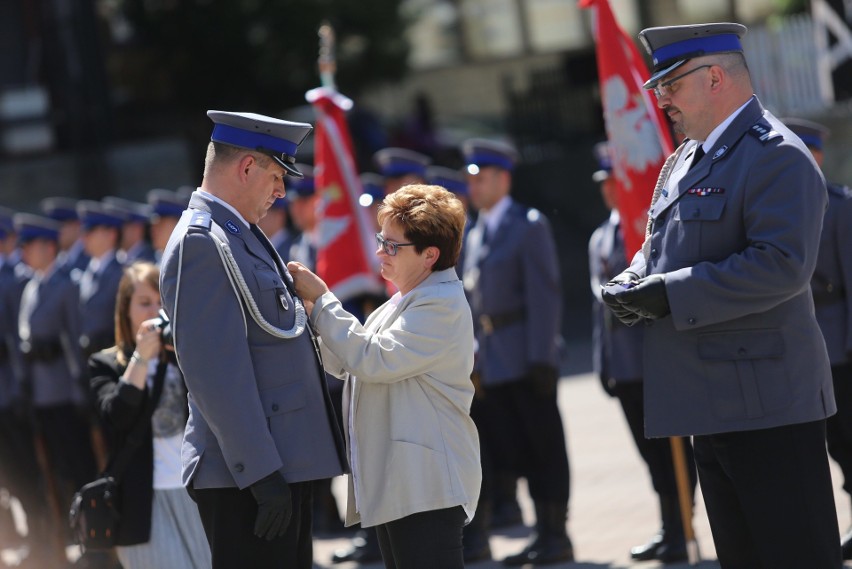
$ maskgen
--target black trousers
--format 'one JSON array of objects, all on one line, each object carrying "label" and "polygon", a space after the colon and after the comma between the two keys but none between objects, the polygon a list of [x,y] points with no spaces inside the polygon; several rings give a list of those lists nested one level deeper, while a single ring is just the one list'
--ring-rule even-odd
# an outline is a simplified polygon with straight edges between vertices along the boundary
[{"label": "black trousers", "polygon": [[[677,499],[677,487],[673,463],[671,445],[669,438],[646,438],[644,432],[644,391],[642,381],[616,383],[613,390],[621,405],[637,449],[648,468],[654,490],[659,496],[667,496]],[[687,465],[693,495],[697,481],[697,477],[692,447],[688,437],[684,437],[684,446]]]},{"label": "black trousers", "polygon": [[838,569],[842,567],[839,534],[825,442],[825,420],[760,430],[727,433],[694,437],[694,450],[702,491],[721,569]]},{"label": "black trousers", "polygon": [[524,379],[494,386],[487,386],[480,407],[478,427],[483,446],[488,448],[494,470],[516,472],[526,478],[531,498],[537,502],[558,502],[567,504],[570,492],[570,476],[564,429],[555,394],[544,396],[534,393],[530,382]]},{"label": "black trousers", "polygon": [[832,366],[832,373],[837,413],[827,419],[826,432],[828,451],[831,456],[839,465],[844,477],[843,489],[852,496],[852,364]]},{"label": "black trousers", "polygon": [[376,532],[386,569],[464,569],[462,538],[462,530],[466,515],[461,505],[450,508],[423,512],[410,515],[400,519],[376,526]]},{"label": "black trousers", "polygon": [[190,495],[196,503],[212,554],[212,569],[231,569],[242,567],[256,569],[311,569],[313,561],[311,526],[312,500],[312,482],[290,483],[293,509],[290,523],[283,537],[270,541],[256,537],[253,532],[257,514],[257,504],[249,489],[241,490],[235,488],[189,489]]}]

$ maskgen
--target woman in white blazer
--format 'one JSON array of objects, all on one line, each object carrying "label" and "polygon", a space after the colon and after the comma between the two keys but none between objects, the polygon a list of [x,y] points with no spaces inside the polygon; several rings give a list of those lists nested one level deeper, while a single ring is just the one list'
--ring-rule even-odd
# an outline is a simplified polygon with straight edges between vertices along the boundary
[{"label": "woman in white blazer", "polygon": [[376,236],[382,275],[400,290],[392,298],[372,313],[363,326],[342,305],[321,279],[298,263],[288,263],[299,296],[312,305],[311,320],[320,337],[325,368],[330,374],[345,380],[343,410],[350,470],[346,525],[360,522],[363,527],[375,526],[387,569],[454,569],[463,567],[462,526],[473,518],[479,495],[481,479],[478,433],[469,415],[474,389],[470,379],[473,363],[473,322],[461,283],[453,268],[459,257],[466,215],[460,201],[440,186],[408,185],[386,197],[377,215],[382,230]]}]

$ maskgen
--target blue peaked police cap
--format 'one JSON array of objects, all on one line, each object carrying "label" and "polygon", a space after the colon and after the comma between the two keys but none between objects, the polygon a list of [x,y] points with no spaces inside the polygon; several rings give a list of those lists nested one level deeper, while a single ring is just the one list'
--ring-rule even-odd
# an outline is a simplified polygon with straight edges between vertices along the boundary
[{"label": "blue peaked police cap", "polygon": [[310,165],[299,163],[293,164],[301,173],[301,177],[288,177],[285,181],[285,189],[287,194],[295,194],[296,197],[308,197],[314,195],[315,191],[315,185],[314,168]]},{"label": "blue peaked police cap", "polygon": [[256,151],[272,157],[290,176],[301,177],[301,173],[295,166],[295,158],[297,149],[314,128],[310,124],[287,121],[253,113],[208,110],[207,115],[215,124],[211,137],[211,141]]},{"label": "blue peaked police cap", "polygon": [[45,239],[58,242],[60,226],[60,222],[47,217],[26,213],[18,213],[13,216],[13,222],[19,243],[26,243],[36,239]]},{"label": "blue peaked police cap", "polygon": [[654,65],[652,75],[644,85],[644,89],[653,89],[662,77],[693,58],[718,53],[744,52],[740,40],[748,31],[744,25],[736,23],[707,23],[703,24],[646,28],[639,33],[639,39],[651,57]]},{"label": "blue peaked police cap", "polygon": [[471,138],[462,143],[462,150],[467,166],[468,173],[473,173],[471,166],[475,166],[479,168],[490,166],[498,167],[511,172],[518,160],[518,153],[515,147],[510,143],[500,140],[481,138]]},{"label": "blue peaked police cap", "polygon": [[79,219],[76,207],[78,200],[72,198],[62,197],[50,197],[43,199],[40,203],[40,208],[44,215],[56,221],[62,222],[71,221],[75,221]]},{"label": "blue peaked police cap", "polygon": [[781,121],[786,126],[804,142],[806,146],[818,150],[823,150],[824,140],[830,135],[830,130],[826,127],[818,123],[804,119],[794,118],[782,118]]},{"label": "blue peaked police cap", "polygon": [[382,175],[389,178],[394,178],[409,175],[414,175],[425,179],[426,167],[432,162],[429,157],[418,152],[403,148],[389,147],[377,151],[374,156],[374,160]]},{"label": "blue peaked police cap", "polygon": [[151,207],[146,204],[140,203],[114,196],[107,196],[102,199],[102,202],[120,213],[124,218],[126,223],[147,223],[151,214]]},{"label": "blue peaked police cap", "polygon": [[120,211],[106,204],[97,201],[89,200],[83,200],[77,203],[77,210],[80,221],[84,230],[90,230],[96,227],[106,227],[119,228],[124,224],[125,218]]},{"label": "blue peaked police cap", "polygon": [[151,189],[147,195],[147,201],[151,209],[151,221],[155,221],[156,218],[163,217],[175,217],[179,218],[187,207],[189,199],[181,196],[176,192],[165,189]]},{"label": "blue peaked police cap", "polygon": [[430,184],[441,186],[453,193],[459,195],[464,196],[468,196],[468,185],[465,177],[460,171],[441,166],[430,166],[426,172],[426,181]]}]

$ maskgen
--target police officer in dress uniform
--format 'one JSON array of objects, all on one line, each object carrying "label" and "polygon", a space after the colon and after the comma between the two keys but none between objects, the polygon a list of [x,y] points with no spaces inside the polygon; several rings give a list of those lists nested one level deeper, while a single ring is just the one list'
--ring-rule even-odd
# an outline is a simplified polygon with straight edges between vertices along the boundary
[{"label": "police officer in dress uniform", "polygon": [[111,206],[94,201],[85,200],[79,202],[77,206],[78,214],[82,224],[84,249],[90,260],[79,280],[81,320],[81,333],[79,341],[85,360],[92,354],[115,344],[115,305],[118,285],[123,273],[123,265],[117,256],[120,231],[124,220],[119,211]]},{"label": "police officer in dress uniform", "polygon": [[23,396],[33,410],[36,428],[43,436],[51,468],[58,474],[57,487],[60,506],[70,504],[71,493],[95,478],[96,467],[90,441],[88,422],[76,410],[86,402],[82,383],[84,370],[79,344],[80,332],[79,289],[67,272],[60,267],[57,260],[60,226],[52,220],[35,215],[19,213],[15,215],[14,221],[24,261],[32,270],[32,276],[23,289],[19,305],[17,328],[23,360]]},{"label": "police officer in dress uniform", "polygon": [[[618,399],[638,450],[650,473],[653,488],[658,496],[662,523],[660,531],[647,543],[631,549],[631,558],[637,560],[660,560],[667,563],[687,560],[687,552],[670,442],[664,438],[647,439],[644,435],[644,424],[642,368],[643,327],[629,327],[617,320],[603,304],[601,297],[601,285],[609,281],[627,268],[628,264],[617,205],[616,180],[612,173],[612,166],[608,142],[601,142],[594,148],[601,168],[593,174],[593,181],[599,184],[602,199],[611,215],[593,232],[589,243],[589,261],[593,301],[593,365],[606,392]],[[693,493],[696,476],[691,444],[684,440]]]},{"label": "police officer in dress uniform", "polygon": [[301,302],[292,294],[292,278],[257,224],[275,199],[283,197],[285,175],[300,176],[294,165],[296,150],[313,128],[307,124],[284,121],[256,114],[207,111],[215,124],[205,162],[204,178],[171,236],[162,259],[161,295],[172,326],[177,357],[189,391],[189,415],[183,449],[183,479],[198,507],[212,552],[214,567],[290,568],[305,569],[312,567],[311,506],[313,481],[342,474],[347,469],[342,437],[333,416],[315,341]]},{"label": "police officer in dress uniform", "polygon": [[142,261],[155,262],[154,250],[146,238],[147,227],[151,216],[151,206],[114,196],[108,196],[103,198],[102,202],[117,212],[124,220],[121,229],[121,236],[120,247],[122,264],[126,266],[136,261]]},{"label": "police officer in dress uniform", "polygon": [[462,146],[467,165],[471,204],[480,211],[476,226],[467,234],[464,281],[474,318],[478,348],[474,371],[479,396],[475,403],[479,408],[474,417],[481,435],[483,454],[489,454],[495,470],[517,472],[526,477],[536,516],[534,537],[522,551],[503,560],[506,565],[541,564],[573,560],[573,547],[565,529],[570,487],[568,461],[562,421],[557,405],[556,390],[559,373],[559,339],[562,302],[555,245],[547,219],[539,211],[519,205],[509,196],[517,153],[511,145],[496,140],[470,139]]},{"label": "police officer in dress uniform", "polygon": [[[826,343],[830,363],[838,412],[827,420],[827,450],[841,468],[844,478],[843,489],[852,495],[852,303],[849,299],[852,281],[852,190],[846,186],[829,182],[827,186],[828,194],[828,207],[825,213],[816,265],[811,281],[811,288],[814,299],[816,317]],[[831,132],[823,125],[800,118],[781,119],[787,127],[801,138],[811,152],[818,166],[822,167],[824,142]],[[852,559],[852,530],[844,536],[842,543],[842,559]]]},{"label": "police officer in dress uniform", "polygon": [[644,29],[639,36],[654,61],[654,72],[644,87],[654,90],[659,105],[686,139],[663,167],[649,214],[649,233],[629,268],[603,287],[603,299],[622,322],[645,325],[644,367],[646,436],[653,437],[693,435],[695,460],[718,557],[722,568],[841,568],[840,541],[825,442],[826,418],[836,412],[828,355],[816,320],[809,280],[815,266],[827,197],[823,175],[802,141],[762,106],[754,94],[740,39],[747,29],[738,23],[718,23]]},{"label": "police officer in dress uniform", "polygon": [[89,258],[85,253],[81,236],[81,225],[76,207],[77,199],[62,197],[51,197],[43,199],[40,203],[41,210],[44,215],[60,223],[59,243],[60,251],[58,258],[58,268],[70,274],[76,280],[89,262]]}]

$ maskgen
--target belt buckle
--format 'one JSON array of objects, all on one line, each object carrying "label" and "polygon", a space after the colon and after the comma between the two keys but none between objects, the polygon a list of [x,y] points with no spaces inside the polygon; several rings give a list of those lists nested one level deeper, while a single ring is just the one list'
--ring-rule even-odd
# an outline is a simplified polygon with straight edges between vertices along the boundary
[{"label": "belt buckle", "polygon": [[480,319],[480,324],[485,334],[488,335],[492,334],[494,332],[494,328],[493,323],[489,315],[485,314],[480,316],[479,321]]}]

